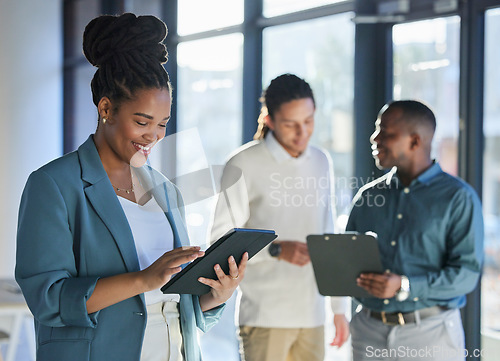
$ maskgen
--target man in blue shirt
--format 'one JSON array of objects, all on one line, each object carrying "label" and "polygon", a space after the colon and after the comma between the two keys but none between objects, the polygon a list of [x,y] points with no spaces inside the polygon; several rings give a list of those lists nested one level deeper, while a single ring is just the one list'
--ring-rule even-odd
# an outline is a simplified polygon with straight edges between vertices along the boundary
[{"label": "man in blue shirt", "polygon": [[431,159],[431,144],[436,125],[435,115],[428,107],[416,100],[394,101],[383,107],[375,124],[376,128],[370,139],[376,164],[381,169],[391,169],[385,175],[362,188],[355,197],[346,230],[363,233],[369,231],[377,233],[381,259],[386,272],[382,274],[366,273],[359,276],[357,283],[375,297],[358,299],[363,308],[352,317],[351,328],[354,361],[367,360],[464,360],[464,335],[459,310],[466,302],[465,295],[475,288],[480,275],[483,255],[483,219],[480,201],[474,190],[465,182],[442,171],[438,163]]}]

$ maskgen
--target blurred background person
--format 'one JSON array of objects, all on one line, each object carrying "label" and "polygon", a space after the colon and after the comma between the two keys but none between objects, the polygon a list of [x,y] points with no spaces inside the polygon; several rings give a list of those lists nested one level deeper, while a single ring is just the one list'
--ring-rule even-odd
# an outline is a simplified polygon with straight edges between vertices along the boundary
[{"label": "blurred background person", "polygon": [[[325,299],[318,291],[306,244],[307,234],[334,233],[334,208],[332,202],[333,173],[330,157],[322,150],[308,144],[314,129],[314,116],[316,107],[312,89],[306,81],[292,74],[283,74],[272,80],[262,97],[262,112],[255,140],[242,146],[232,154],[226,164],[221,181],[222,189],[214,212],[211,240],[215,240],[230,228],[259,228],[275,230],[279,237],[249,262],[245,280],[240,284],[241,296],[239,304],[239,330],[241,354],[245,361],[323,361],[325,353],[324,325],[325,321]],[[348,298],[331,298],[336,335],[331,345],[341,347],[349,336],[349,328],[345,313],[348,308]]]}]

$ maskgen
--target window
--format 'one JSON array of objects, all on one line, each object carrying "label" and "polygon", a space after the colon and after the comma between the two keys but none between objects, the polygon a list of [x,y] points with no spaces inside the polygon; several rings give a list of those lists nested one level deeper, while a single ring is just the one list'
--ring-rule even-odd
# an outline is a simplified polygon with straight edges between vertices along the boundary
[{"label": "window", "polygon": [[458,142],[459,124],[458,107],[459,83],[459,48],[460,20],[457,16],[415,22],[393,26],[394,57],[394,99],[414,99],[424,102],[434,111],[437,121],[437,126],[433,146],[434,156],[444,170],[454,175],[458,173]]},{"label": "window", "polygon": [[[485,47],[485,59],[484,130],[485,142],[483,176],[483,211],[485,227],[485,254],[484,269],[482,279],[482,329],[483,337],[500,339],[500,315],[497,311],[500,307],[500,97],[500,71],[498,67],[500,60],[500,51],[497,36],[500,32],[500,9],[494,9],[486,12]],[[490,344],[485,342],[486,347]]]},{"label": "window", "polygon": [[243,22],[243,0],[213,0],[209,1],[203,0],[183,0],[178,2],[178,31],[179,35],[184,35],[240,24]]},{"label": "window", "polygon": [[[188,202],[186,210],[188,228],[193,242],[199,244],[204,244],[211,208],[211,200],[208,196],[213,189],[198,190],[192,189],[194,180],[184,175],[205,169],[209,166],[224,164],[228,155],[241,144],[242,94],[242,53],[243,39],[241,34],[229,35],[181,43],[178,48],[178,89],[173,93],[177,100],[178,111],[177,122],[177,176],[183,176],[184,184],[180,178],[178,184],[185,195],[202,192],[199,197]],[[205,186],[211,182],[205,182]]]},{"label": "window", "polygon": [[132,10],[129,10],[137,15],[152,15],[160,17],[161,11],[161,0],[127,0],[126,5]]},{"label": "window", "polygon": [[263,12],[265,17],[271,17],[285,14],[289,13],[321,6],[341,2],[345,0],[310,0],[306,1],[302,0],[264,0],[263,7],[264,5]]}]

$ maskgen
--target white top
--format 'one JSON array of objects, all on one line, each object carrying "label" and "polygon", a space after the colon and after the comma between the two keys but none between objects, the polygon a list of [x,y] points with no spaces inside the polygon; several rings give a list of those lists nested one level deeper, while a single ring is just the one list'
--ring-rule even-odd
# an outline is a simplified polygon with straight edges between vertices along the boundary
[{"label": "white top", "polygon": [[[332,206],[332,196],[333,172],[329,155],[316,147],[309,146],[301,156],[294,158],[281,146],[270,131],[264,141],[253,141],[239,148],[230,158],[226,165],[222,178],[221,191],[214,214],[211,235],[212,242],[232,228],[249,228],[274,229],[278,235],[277,240],[289,240],[306,242],[306,235],[313,234],[334,233],[334,210]],[[311,263],[301,267],[271,257],[266,246],[249,261],[244,279],[240,285],[239,323],[246,326],[280,328],[309,328],[323,325],[325,321],[325,297],[321,296],[318,291]],[[350,297],[331,297],[332,312],[343,314],[348,310]]]},{"label": "white top", "polygon": [[[162,255],[166,252],[173,249],[174,239],[172,228],[165,214],[153,197],[145,204],[141,206],[131,201],[119,196],[118,198],[126,215],[134,240],[139,262],[140,269],[142,270],[148,267]],[[177,294],[163,294],[159,288],[145,293],[145,300],[147,305],[165,301],[172,301],[179,302],[180,296]]]}]

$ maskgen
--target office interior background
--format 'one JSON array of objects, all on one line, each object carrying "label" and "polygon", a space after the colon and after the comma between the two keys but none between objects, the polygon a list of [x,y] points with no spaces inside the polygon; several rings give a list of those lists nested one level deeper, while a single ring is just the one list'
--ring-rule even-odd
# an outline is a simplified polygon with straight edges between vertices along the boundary
[{"label": "office interior background", "polygon": [[[13,278],[17,213],[21,193],[29,173],[49,161],[76,148],[96,129],[97,113],[91,99],[90,82],[95,70],[84,58],[81,45],[84,27],[94,16],[127,12],[156,15],[167,23],[169,31],[166,40],[169,57],[166,67],[171,77],[174,91],[171,120],[167,129],[168,136],[150,161],[179,185],[187,198],[187,223],[193,243],[206,245],[211,212],[217,190],[214,179],[229,154],[242,144],[252,139],[260,109],[259,99],[262,89],[278,74],[290,72],[305,78],[314,90],[317,104],[316,123],[312,143],[326,149],[333,158],[336,181],[335,203],[339,230],[345,225],[351,199],[358,188],[380,174],[374,167],[369,141],[378,111],[388,100],[413,98],[424,101],[435,111],[438,123],[434,146],[435,156],[445,171],[463,178],[473,186],[482,198],[486,233],[484,270],[480,284],[469,296],[463,315],[468,351],[482,350],[482,360],[493,360],[500,347],[500,152],[500,1],[494,0],[150,0],[0,0],[0,150],[4,164],[0,178],[0,278]],[[234,323],[235,298],[233,296],[223,321],[201,339],[206,360],[238,360]],[[349,345],[338,351],[328,348],[327,359],[350,360]],[[481,359],[477,352],[470,359]],[[0,348],[5,355],[7,345]]]}]

